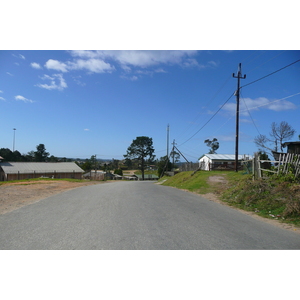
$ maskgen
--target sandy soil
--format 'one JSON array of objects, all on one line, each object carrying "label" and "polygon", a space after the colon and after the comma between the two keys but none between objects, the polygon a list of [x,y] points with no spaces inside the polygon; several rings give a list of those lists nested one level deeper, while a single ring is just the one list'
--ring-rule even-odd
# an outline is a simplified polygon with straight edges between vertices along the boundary
[{"label": "sandy soil", "polygon": [[14,183],[5,183],[0,186],[0,214],[4,214],[8,212],[12,211],[26,205],[33,203],[50,196],[61,192],[83,186],[95,184],[99,184],[99,182],[90,182],[92,181],[80,182],[56,181],[51,180],[49,181],[37,181],[25,183],[24,182]]}]

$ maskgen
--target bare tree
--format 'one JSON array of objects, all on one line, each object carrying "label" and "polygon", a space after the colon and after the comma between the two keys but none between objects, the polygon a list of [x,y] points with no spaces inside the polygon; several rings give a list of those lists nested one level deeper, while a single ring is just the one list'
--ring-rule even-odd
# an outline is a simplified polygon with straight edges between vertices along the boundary
[{"label": "bare tree", "polygon": [[261,134],[254,138],[254,141],[261,151],[265,151],[266,149],[272,151],[278,152],[279,148],[282,153],[283,151],[283,145],[284,141],[291,139],[294,135],[295,131],[287,122],[283,121],[279,124],[275,123],[274,121],[271,125],[270,139],[265,135]]}]

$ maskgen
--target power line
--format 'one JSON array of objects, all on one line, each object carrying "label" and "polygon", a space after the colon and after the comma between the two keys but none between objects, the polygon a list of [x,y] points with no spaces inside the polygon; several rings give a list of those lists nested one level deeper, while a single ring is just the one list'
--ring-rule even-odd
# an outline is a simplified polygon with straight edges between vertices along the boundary
[{"label": "power line", "polygon": [[258,68],[274,59],[284,53],[286,50],[283,50],[282,52],[273,57],[261,64],[249,71],[247,71],[248,74]]},{"label": "power line", "polygon": [[248,113],[256,129],[259,134],[261,134],[256,125],[252,117],[252,115],[251,115],[247,105],[244,97],[242,97],[243,100]]},{"label": "power line", "polygon": [[[300,92],[297,93],[277,100],[276,100],[263,104],[259,105],[255,107],[251,107],[250,110],[258,108],[264,106],[269,105],[273,103],[281,101],[295,96],[300,94]],[[239,111],[241,112],[248,111],[246,110],[242,110],[244,111]]]},{"label": "power line", "polygon": [[241,88],[243,88],[256,82],[261,80],[274,74],[286,68],[291,66],[296,63],[300,61],[300,59],[297,60],[290,64],[275,71],[256,80],[251,82],[247,84],[242,86]]},{"label": "power line", "polygon": [[[225,81],[223,84],[212,97],[211,99],[206,102],[204,106],[202,106],[202,108],[206,108],[208,104],[211,104],[215,99],[220,92],[228,82],[231,77],[230,75]],[[194,124],[198,119],[200,117],[200,113],[197,114],[197,115],[191,122],[186,129],[181,132],[180,133],[178,137],[179,138],[193,126],[193,122]]]},{"label": "power line", "polygon": [[188,139],[184,142],[179,145],[180,146],[184,144],[190,140],[191,139],[205,127],[216,115],[224,106],[231,98],[234,94],[233,92],[231,95],[224,103],[214,114],[199,130]]}]

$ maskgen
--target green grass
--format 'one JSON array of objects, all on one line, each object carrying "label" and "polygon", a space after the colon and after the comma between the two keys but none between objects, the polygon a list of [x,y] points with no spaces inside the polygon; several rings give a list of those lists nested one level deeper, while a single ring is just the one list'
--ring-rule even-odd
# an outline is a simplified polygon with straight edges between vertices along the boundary
[{"label": "green grass", "polygon": [[[282,178],[270,178],[253,181],[252,175],[244,174],[243,172],[205,171],[200,171],[191,176],[194,172],[181,172],[172,177],[165,176],[159,180],[164,185],[186,190],[200,194],[213,193],[217,194],[221,200],[232,206],[248,211],[252,211],[265,218],[276,219],[282,222],[300,226],[300,184],[296,182],[283,181]],[[225,184],[209,183],[208,176],[221,176],[228,182]]]},{"label": "green grass", "polygon": [[175,187],[181,189],[187,190],[201,194],[210,193],[220,193],[220,190],[223,186],[219,184],[212,184],[208,183],[208,178],[211,176],[221,176],[225,178],[223,179],[229,180],[233,180],[242,176],[241,173],[218,171],[207,172],[209,171],[198,171],[193,175],[194,172],[190,171],[191,172],[181,172],[171,177],[164,176],[159,181],[166,180],[162,185],[170,186]]}]

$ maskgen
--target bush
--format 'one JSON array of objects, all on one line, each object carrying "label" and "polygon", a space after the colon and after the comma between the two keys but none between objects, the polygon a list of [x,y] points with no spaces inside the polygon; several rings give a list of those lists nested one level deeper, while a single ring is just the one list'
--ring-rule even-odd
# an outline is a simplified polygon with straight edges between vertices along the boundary
[{"label": "bush", "polygon": [[275,218],[283,218],[292,220],[292,219],[298,223],[300,222],[300,186],[299,184],[287,181],[283,181],[282,178],[277,179],[272,177],[253,181],[250,177],[248,177],[241,180],[233,186],[228,189],[223,195],[223,199],[228,203],[246,210],[254,211],[260,214],[260,215]]},{"label": "bush", "polygon": [[114,171],[114,175],[115,174],[122,176],[123,176],[123,172],[122,169],[115,169]]}]

